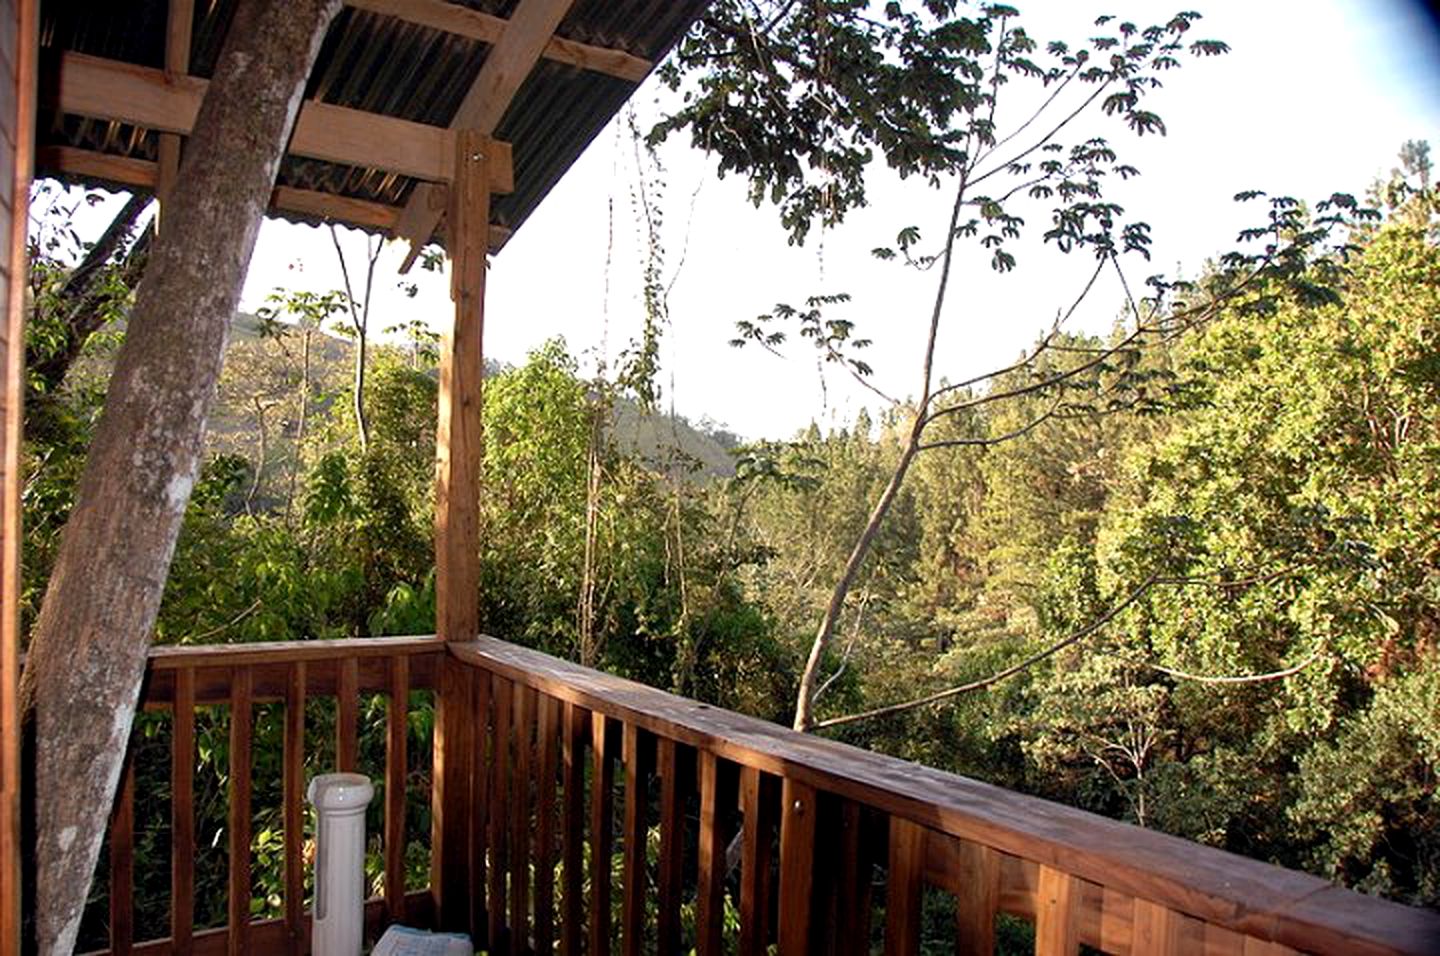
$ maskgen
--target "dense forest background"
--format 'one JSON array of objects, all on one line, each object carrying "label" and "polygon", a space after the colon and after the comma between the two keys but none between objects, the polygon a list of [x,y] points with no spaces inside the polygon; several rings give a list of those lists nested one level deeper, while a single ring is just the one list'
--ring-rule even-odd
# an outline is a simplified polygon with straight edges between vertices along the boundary
[{"label": "dense forest background", "polygon": [[[957,441],[919,458],[849,595],[818,699],[819,733],[1324,876],[1411,903],[1440,906],[1440,239],[1426,148],[1411,143],[1395,176],[1372,191],[1385,219],[1354,231],[1349,251],[1309,263],[1327,294],[1297,282],[1251,292],[1267,309],[1234,308],[1203,326],[1132,348],[1123,318],[1109,336],[1068,335],[988,386],[1020,394],[948,417],[938,438]],[[760,444],[656,412],[634,382],[582,378],[564,342],[553,341],[516,367],[494,368],[485,388],[482,613],[484,631],[720,705],[786,723],[817,619],[898,453],[906,409]],[[362,392],[369,440],[359,440],[345,299],[278,292],[262,315],[237,317],[211,433],[211,455],[189,509],[155,636],[162,643],[237,642],[427,633],[433,630],[432,492],[437,347],[422,323],[395,328],[389,344],[371,343]],[[136,241],[127,236],[86,276],[75,265],[96,245],[69,225],[85,195],[42,183],[46,213],[35,236],[25,506],[25,620],[36,612],[123,325]],[[105,316],[77,345],[72,330],[78,294]],[[1087,367],[1057,390],[1023,391],[1068,364]],[[201,758],[223,764],[224,734],[202,730]],[[220,881],[224,861],[213,848],[198,867]],[[261,714],[256,753],[279,739]],[[279,838],[260,820],[257,853]],[[429,716],[422,706],[412,731],[425,740]],[[412,849],[423,874],[423,836]]]}]

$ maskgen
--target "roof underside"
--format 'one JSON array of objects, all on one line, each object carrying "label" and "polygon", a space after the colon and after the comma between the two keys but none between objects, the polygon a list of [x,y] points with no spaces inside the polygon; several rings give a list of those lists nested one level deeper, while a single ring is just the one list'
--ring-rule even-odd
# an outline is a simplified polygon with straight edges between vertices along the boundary
[{"label": "roof underside", "polygon": [[[498,247],[528,216],[704,7],[705,0],[559,0],[564,12],[545,52],[500,107],[493,137],[513,146],[513,190],[492,200],[492,245]],[[132,188],[154,186],[164,132],[123,120],[123,104],[103,116],[77,114],[46,86],[67,83],[66,54],[80,54],[157,71],[166,69],[168,35],[174,35],[171,4],[179,4],[176,20],[189,19],[188,75],[209,79],[239,0],[44,0],[41,11],[41,111],[37,129],[36,173]],[[512,37],[504,25],[522,3],[555,7],[557,0],[351,0],[329,29],[306,90],[307,100],[441,128],[450,128],[490,56]],[[273,213],[297,221],[339,220],[370,230],[392,234],[420,179],[399,171],[287,154],[276,185],[289,188],[290,201],[275,201]],[[412,239],[430,239],[432,223],[426,223]],[[325,197],[342,197],[359,203],[335,203]],[[469,34],[435,28],[437,22]]]}]

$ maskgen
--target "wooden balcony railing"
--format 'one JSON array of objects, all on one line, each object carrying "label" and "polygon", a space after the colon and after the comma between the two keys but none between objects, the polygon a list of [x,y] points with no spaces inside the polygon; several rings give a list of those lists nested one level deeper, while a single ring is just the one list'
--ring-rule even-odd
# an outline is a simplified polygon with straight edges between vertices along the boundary
[{"label": "wooden balcony railing", "polygon": [[[128,933],[129,790],[121,795],[112,832],[111,951],[156,953],[305,951],[299,848],[285,847],[285,919],[249,922],[247,722],[231,723],[229,928],[193,935],[188,924],[187,791],[193,759],[184,715],[201,703],[285,702],[285,833],[302,833],[298,714],[307,695],[338,696],[337,762],[354,761],[356,700],[363,691],[390,694],[384,839],[387,898],[371,903],[376,927],[390,918],[472,932],[478,950],[518,954],[765,953],[772,944],[782,954],[916,953],[925,927],[942,911],[958,953],[994,953],[1000,913],[1029,923],[1038,956],[1078,953],[1082,945],[1114,953],[1435,953],[1440,946],[1440,915],[1341,890],[1321,880],[704,705],[492,639],[443,646],[421,638],[155,651],[145,706],[175,708],[172,937],[135,946]],[[438,687],[434,855],[430,896],[403,896],[402,834],[405,689]],[[727,860],[727,848],[738,841],[738,861]]]},{"label": "wooden balcony railing", "polygon": [[[152,650],[140,704],[146,710],[170,710],[170,935],[138,943],[135,938],[135,761],[127,761],[110,827],[108,862],[109,953],[184,954],[307,953],[310,926],[304,908],[305,765],[306,753],[307,700],[335,698],[334,765],[321,770],[358,769],[359,705],[363,694],[385,694],[384,825],[384,898],[370,903],[366,918],[376,928],[389,920],[430,921],[429,894],[404,895],[404,836],[407,754],[406,724],[411,690],[433,690],[445,648],[432,637],[157,648]],[[228,710],[225,837],[228,844],[226,887],[227,926],[195,932],[197,708]],[[252,922],[252,736],[255,706],[279,702],[283,709],[283,781],[282,786],[284,917]]]}]

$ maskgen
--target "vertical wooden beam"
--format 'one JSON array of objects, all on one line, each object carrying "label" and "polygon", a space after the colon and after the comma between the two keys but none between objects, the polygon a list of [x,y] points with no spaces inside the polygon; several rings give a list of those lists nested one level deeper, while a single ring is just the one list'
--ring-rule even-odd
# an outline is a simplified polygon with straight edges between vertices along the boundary
[{"label": "vertical wooden beam", "polygon": [[509,850],[508,812],[512,781],[510,754],[511,723],[513,715],[514,683],[492,674],[491,693],[493,717],[489,784],[487,790],[487,813],[489,860],[487,896],[489,921],[486,936],[489,952],[499,954],[506,952],[509,940],[507,918],[507,881]]},{"label": "vertical wooden beam", "polygon": [[623,838],[624,844],[622,931],[622,952],[627,956],[642,956],[645,951],[647,836],[647,792],[652,763],[653,739],[632,722],[624,727],[625,797]]},{"label": "vertical wooden beam", "polygon": [[[193,0],[169,0],[165,50],[165,72],[168,81],[188,74],[194,17]],[[162,211],[177,177],[181,151],[181,138],[178,134],[160,133],[158,144],[158,162],[156,194],[161,203]]]},{"label": "vertical wooden beam", "polygon": [[992,847],[966,840],[959,842],[958,850],[959,856],[958,868],[963,882],[957,897],[957,953],[961,956],[990,956],[994,951],[996,913],[998,908],[1000,869],[999,854]]},{"label": "vertical wooden beam", "polygon": [[450,214],[451,295],[455,305],[454,324],[442,347],[437,436],[436,539],[437,581],[437,634],[443,641],[472,640],[478,635],[479,538],[478,516],[481,449],[481,382],[483,367],[483,332],[488,222],[490,197],[487,170],[488,138],[468,129],[456,134],[457,151]]},{"label": "vertical wooden beam", "polygon": [[882,825],[858,803],[847,799],[839,807],[840,829],[838,844],[839,867],[834,899],[836,952],[846,956],[869,953],[873,903],[873,872],[878,840],[871,829]]},{"label": "vertical wooden beam", "polygon": [[[193,786],[195,763],[195,735],[194,712],[195,703],[194,670],[190,668],[176,670],[172,748],[172,821],[171,860],[172,878],[171,926],[172,951],[179,956],[190,956],[192,949],[194,909],[195,828]],[[287,829],[286,837],[288,854],[290,833]]]},{"label": "vertical wooden beam", "polygon": [[387,919],[394,924],[405,920],[405,853],[406,791],[408,771],[407,739],[408,735],[409,658],[401,653],[390,660],[385,781],[384,843],[385,859],[385,892]]},{"label": "vertical wooden beam", "polygon": [[229,956],[245,956],[248,952],[248,935],[250,920],[252,818],[251,814],[252,710],[252,672],[246,665],[232,669],[230,729],[229,786],[228,949]]},{"label": "vertical wooden beam", "polygon": [[132,956],[134,940],[134,867],[135,753],[133,746],[123,768],[117,799],[111,817],[109,870],[110,950],[112,956]]},{"label": "vertical wooden beam", "polygon": [[20,951],[22,851],[20,821],[19,599],[20,591],[22,397],[24,389],[24,290],[26,286],[26,230],[28,219],[28,194],[34,143],[38,0],[3,0],[0,4],[0,48],[9,67],[0,77],[0,83],[12,87],[13,93],[0,99],[14,108],[0,117],[0,148],[6,155],[1,167],[10,173],[0,177],[0,195],[5,211],[0,227],[6,245],[0,255],[0,362],[3,395],[0,399],[0,483],[4,494],[0,504],[0,956],[18,956]]},{"label": "vertical wooden beam", "polygon": [[[450,212],[452,289],[455,311],[454,327],[443,344],[438,408],[435,548],[437,571],[437,636],[444,641],[472,641],[478,634],[479,530],[478,522],[481,424],[481,397],[483,313],[490,195],[488,176],[489,139],[469,130],[456,135],[455,178]],[[470,685],[452,657],[443,661],[434,738],[432,813],[432,898],[441,928],[458,928],[469,920],[469,832],[471,768],[474,746]]]},{"label": "vertical wooden beam", "polygon": [[661,840],[658,883],[658,901],[657,950],[662,953],[679,952],[681,944],[680,910],[683,890],[684,858],[685,809],[683,801],[691,786],[689,775],[693,770],[693,752],[687,749],[683,754],[674,739],[663,737],[658,741],[658,769],[661,779]]},{"label": "vertical wooden beam", "polygon": [[721,956],[724,952],[723,919],[726,867],[726,850],[730,836],[726,818],[726,808],[735,806],[736,766],[717,757],[713,750],[706,749],[699,752],[698,769],[701,795],[698,856],[696,935],[698,956]]},{"label": "vertical wooden beam", "polygon": [[492,765],[495,747],[495,737],[491,721],[493,680],[490,672],[473,667],[468,669],[471,680],[474,706],[474,733],[473,764],[471,768],[470,861],[470,917],[471,935],[480,950],[490,949],[487,932],[489,918],[487,892],[490,869],[487,861],[489,853],[488,842],[490,821],[498,811],[492,795]]},{"label": "vertical wooden beam", "polygon": [[1138,953],[1173,954],[1181,952],[1181,918],[1179,914],[1159,904],[1137,897],[1133,903],[1131,952]]},{"label": "vertical wooden beam", "polygon": [[921,910],[923,881],[925,829],[919,825],[899,817],[891,817],[886,907],[886,956],[912,956],[919,952]]},{"label": "vertical wooden beam", "polygon": [[615,754],[612,745],[611,718],[597,712],[592,714],[592,724],[591,829],[589,939],[588,956],[609,956],[611,940],[611,858],[613,850],[613,810]]},{"label": "vertical wooden beam", "polygon": [[471,768],[474,747],[472,716],[473,712],[467,668],[448,654],[442,660],[436,703],[433,760],[431,886],[433,909],[439,928],[446,930],[468,930],[470,880],[468,866]]},{"label": "vertical wooden beam", "polygon": [[783,784],[781,813],[779,929],[778,938],[780,956],[804,956],[811,950],[810,937],[811,909],[815,864],[816,821],[818,810],[816,791],[811,786],[786,778]]},{"label": "vertical wooden beam", "polygon": [[557,798],[557,780],[561,703],[558,699],[542,694],[539,699],[538,730],[539,773],[537,777],[536,816],[534,948],[538,956],[548,956],[554,951],[554,878]]},{"label": "vertical wooden beam", "polygon": [[562,829],[562,910],[560,924],[562,956],[581,956],[583,933],[583,866],[585,807],[585,749],[589,731],[590,713],[572,702],[565,701],[562,734],[563,790]]},{"label": "vertical wooden beam", "polygon": [[1042,864],[1039,869],[1039,882],[1037,894],[1036,933],[1036,956],[1075,956],[1079,951],[1079,906],[1080,890],[1079,881],[1068,873]]},{"label": "vertical wooden beam", "polygon": [[741,772],[741,801],[743,820],[740,915],[740,953],[762,956],[768,949],[768,917],[770,902],[770,867],[773,856],[771,849],[776,815],[777,788],[775,778],[747,765]]},{"label": "vertical wooden beam", "polygon": [[510,859],[510,951],[518,956],[524,953],[530,936],[528,925],[530,906],[529,881],[531,861],[530,843],[531,827],[531,787],[533,780],[533,742],[537,692],[531,687],[517,683],[513,693],[514,775],[508,806],[511,830]]},{"label": "vertical wooden beam", "polygon": [[358,713],[359,709],[358,672],[358,659],[351,657],[339,662],[339,677],[337,690],[336,733],[337,770],[341,772],[355,772],[359,769],[358,746]]},{"label": "vertical wooden beam", "polygon": [[284,879],[284,913],[288,952],[296,956],[304,952],[307,941],[304,920],[304,838],[306,808],[304,793],[305,719],[307,688],[307,666],[304,660],[293,663],[289,669],[286,691],[283,739],[283,777]]}]

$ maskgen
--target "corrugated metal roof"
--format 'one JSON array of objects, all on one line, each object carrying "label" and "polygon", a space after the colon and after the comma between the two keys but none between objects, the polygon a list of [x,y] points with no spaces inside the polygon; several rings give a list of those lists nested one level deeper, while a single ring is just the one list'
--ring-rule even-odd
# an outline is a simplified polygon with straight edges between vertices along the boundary
[{"label": "corrugated metal roof", "polygon": [[[307,97],[333,104],[437,126],[448,126],[491,50],[485,43],[348,6],[340,13],[324,41],[308,85]],[[492,203],[492,222],[516,230],[634,90],[632,82],[551,60],[542,60],[519,88],[495,134],[513,145],[515,190]],[[47,0],[41,11],[41,55],[72,51],[162,69],[168,0],[114,0],[101,4],[77,0]],[[577,0],[555,35],[658,62],[705,6],[706,0]],[[366,169],[289,156],[281,165],[277,184],[402,207],[415,185],[412,178],[382,170]],[[156,133],[124,124],[42,113],[39,132],[40,146],[68,146],[136,159],[154,160],[159,149]],[[209,78],[238,0],[196,0],[190,73]],[[461,6],[507,18],[519,0],[466,0]]]}]

